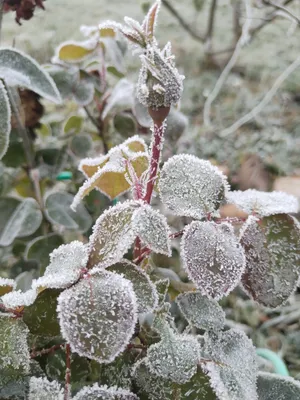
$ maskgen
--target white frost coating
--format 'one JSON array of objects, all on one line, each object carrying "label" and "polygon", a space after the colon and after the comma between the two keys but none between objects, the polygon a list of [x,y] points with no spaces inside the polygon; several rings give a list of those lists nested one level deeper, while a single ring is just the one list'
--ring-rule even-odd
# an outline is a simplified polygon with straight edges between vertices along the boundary
[{"label": "white frost coating", "polygon": [[249,296],[259,303],[267,307],[275,308],[285,303],[296,288],[299,280],[300,272],[300,223],[293,217],[287,214],[280,214],[265,217],[258,221],[255,217],[250,216],[240,231],[240,242],[244,249],[246,257],[246,268],[242,278],[242,284]]},{"label": "white frost coating", "polygon": [[[148,313],[153,311],[157,307],[158,303],[158,294],[155,286],[152,282],[147,274],[140,268],[134,264],[129,261],[124,259],[118,263],[108,268],[109,271],[115,272],[119,274],[130,281],[133,285],[133,289],[137,298],[138,306],[138,313]],[[96,269],[95,267],[92,271],[92,274]]]},{"label": "white frost coating", "polygon": [[217,300],[228,294],[239,282],[245,267],[245,257],[244,252],[235,235],[233,227],[227,223],[217,224],[213,222],[206,222],[194,221],[185,228],[181,243],[181,256],[183,260],[183,265],[190,278],[195,284],[202,294]]},{"label": "white frost coating", "polygon": [[297,213],[299,209],[299,205],[298,201],[296,197],[283,192],[276,191],[270,192],[264,192],[258,191],[254,189],[249,189],[245,191],[234,191],[227,193],[226,198],[227,202],[235,205],[243,211],[249,214],[254,214],[262,217],[276,214],[287,213]]},{"label": "white frost coating", "polygon": [[74,241],[65,245],[61,245],[50,254],[50,263],[46,269],[44,275],[33,282],[32,287],[37,288],[41,287],[48,288],[65,288],[76,282],[80,277],[82,269],[86,266],[88,259],[88,251],[86,246],[82,243],[78,241]]},{"label": "white frost coating", "polygon": [[0,161],[5,154],[6,154],[8,147],[9,143],[9,139],[11,128],[11,110],[8,96],[5,88],[2,82],[0,82]]},{"label": "white frost coating", "polygon": [[109,208],[98,218],[93,228],[93,232],[89,241],[89,263],[98,267],[104,268],[114,264],[121,260],[133,243],[135,238],[135,234],[133,230],[131,221],[134,210],[139,206],[139,203],[134,201],[127,201],[123,203],[119,203],[115,206]]},{"label": "white frost coating", "polygon": [[29,400],[64,400],[64,390],[58,382],[54,381],[50,382],[47,378],[43,377],[31,377],[29,384]]},{"label": "white frost coating", "polygon": [[176,297],[176,302],[178,305],[180,310],[189,323],[197,328],[211,331],[215,331],[220,330],[224,327],[225,321],[225,313],[219,304],[214,300],[202,295],[198,292],[186,292],[188,293],[183,293]]},{"label": "white frost coating", "polygon": [[134,87],[133,83],[126,79],[127,78],[122,78],[117,84],[112,91],[105,104],[102,114],[102,118],[105,119],[109,113],[113,111],[117,112],[120,111],[124,111],[125,109],[129,109],[133,107],[133,101]]},{"label": "white frost coating", "polygon": [[58,298],[58,309],[59,321],[62,335],[70,345],[73,352],[77,352],[79,355],[93,359],[101,363],[111,363],[120,353],[124,351],[134,332],[135,325],[137,321],[137,302],[131,282],[115,273],[104,271],[82,280],[74,286],[62,292]]},{"label": "white frost coating", "polygon": [[281,376],[277,374],[265,372],[259,372],[257,381],[258,397],[259,400],[300,400],[300,381],[291,377]]},{"label": "white frost coating", "polygon": [[180,383],[184,383],[190,380],[197,371],[197,364],[200,358],[200,346],[196,338],[191,335],[178,335],[171,332],[158,343],[154,344],[148,349],[146,363],[148,365],[151,372],[165,379],[169,379],[174,382]]},{"label": "white frost coating", "polygon": [[242,331],[232,329],[225,332],[221,332],[217,335],[206,336],[206,341],[204,352],[204,357],[212,361],[203,364],[203,368],[208,374],[210,378],[210,382],[218,397],[223,400],[257,400],[256,382],[257,376],[257,358],[255,349],[251,340]]},{"label": "white frost coating", "polygon": [[220,206],[224,199],[225,195],[229,188],[226,176],[216,167],[212,165],[209,161],[203,160],[191,155],[182,154],[171,157],[164,165],[161,171],[159,182],[159,189],[162,201],[175,215],[187,216],[200,219],[209,214],[213,215]]},{"label": "white frost coating", "polygon": [[148,248],[155,252],[171,256],[171,242],[169,237],[170,233],[170,229],[167,223],[166,217],[158,211],[153,209],[150,205],[144,204],[138,209],[134,213],[132,219],[132,226],[135,233]]},{"label": "white frost coating", "polygon": [[[13,290],[17,289],[16,288],[16,283],[14,279],[12,279],[4,278],[0,277],[0,288],[3,287],[9,287]],[[1,288],[0,291],[1,293]]]},{"label": "white frost coating", "polygon": [[45,98],[55,103],[61,104],[62,100],[58,90],[53,80],[47,72],[32,58],[26,54],[14,48],[0,48],[0,77],[7,81],[8,84],[16,85],[26,87]]},{"label": "white frost coating", "polygon": [[128,390],[115,387],[107,387],[106,385],[100,386],[97,383],[89,387],[85,387],[78,392],[73,398],[73,400],[112,400],[138,400],[139,398],[134,394]]},{"label": "white frost coating", "polygon": [[30,289],[25,292],[21,292],[20,290],[17,291],[13,291],[6,294],[1,297],[1,301],[6,308],[11,309],[15,309],[19,307],[25,306],[29,306],[34,303],[35,300],[37,296],[37,291],[34,289]]}]

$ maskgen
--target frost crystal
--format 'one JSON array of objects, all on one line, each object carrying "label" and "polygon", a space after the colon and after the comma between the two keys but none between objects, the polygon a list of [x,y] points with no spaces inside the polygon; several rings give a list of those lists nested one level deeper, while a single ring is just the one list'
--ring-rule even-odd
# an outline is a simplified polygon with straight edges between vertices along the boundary
[{"label": "frost crystal", "polygon": [[300,396],[300,385],[299,381],[294,379],[291,377],[284,377],[277,374],[270,373],[264,372],[260,372],[258,375],[257,385],[258,389],[258,400],[299,400]]},{"label": "frost crystal", "polygon": [[102,214],[97,220],[93,228],[93,233],[90,237],[89,244],[89,264],[104,268],[120,261],[133,243],[135,236],[131,222],[132,216],[139,203],[132,201],[127,201],[123,203],[119,203],[115,206],[111,207]]},{"label": "frost crystal", "polygon": [[1,278],[0,276],[0,296],[1,296],[16,289],[16,283],[13,279]]},{"label": "frost crystal", "polygon": [[168,336],[163,337],[161,341],[151,346],[148,351],[147,354],[146,362],[149,367],[151,372],[165,379],[169,379],[174,382],[180,383],[184,383],[191,379],[197,370],[197,366],[200,356],[200,346],[196,338],[190,335],[178,335],[170,331]]},{"label": "frost crystal", "polygon": [[134,264],[126,260],[122,260],[122,261],[108,268],[111,271],[113,271],[121,275],[132,283],[135,294],[137,298],[138,306],[138,312],[141,313],[151,312],[157,307],[158,303],[158,296],[155,285],[151,281],[149,277],[142,269],[138,267]]},{"label": "frost crystal", "polygon": [[78,392],[73,399],[74,400],[113,400],[138,400],[138,397],[136,395],[125,389],[121,389],[116,387],[99,386],[97,383],[89,387],[85,387]]},{"label": "frost crystal", "polygon": [[239,208],[245,212],[249,214],[254,214],[260,216],[267,216],[276,214],[287,213],[297,213],[299,209],[299,206],[297,198],[291,195],[281,192],[261,192],[254,189],[249,189],[245,191],[237,191],[229,192],[226,197],[227,202],[235,205]]},{"label": "frost crystal", "polygon": [[223,310],[219,304],[214,300],[210,299],[198,292],[188,292],[179,295],[176,299],[178,305],[180,310],[191,325],[195,326],[200,329],[209,330],[221,330],[225,323],[225,314]]},{"label": "frost crystal", "polygon": [[212,361],[207,361],[203,367],[207,372],[210,378],[210,382],[218,397],[223,400],[257,400],[256,386],[257,370],[255,349],[251,340],[241,331],[232,329],[215,335],[207,336],[206,345],[204,354],[207,359]]},{"label": "frost crystal", "polygon": [[86,246],[82,243],[78,241],[74,241],[66,245],[62,245],[53,251],[50,255],[50,263],[46,269],[43,277],[40,278],[33,282],[33,287],[37,288],[41,287],[46,288],[65,288],[76,282],[80,277],[82,268],[86,266],[88,259],[88,252]]},{"label": "frost crystal", "polygon": [[200,219],[210,213],[214,214],[221,204],[228,189],[228,185],[226,177],[215,167],[208,161],[202,160],[194,156],[181,154],[171,157],[164,165],[161,172],[159,183],[159,189],[162,201],[175,215],[188,216],[195,218]]},{"label": "frost crystal", "polygon": [[105,271],[97,273],[89,278],[84,279],[74,286],[62,292],[58,298],[58,312],[62,336],[69,342],[73,352],[77,352],[80,356],[84,356],[95,360],[101,363],[110,363],[124,350],[134,332],[134,328],[137,320],[137,304],[136,297],[133,291],[132,284],[121,276],[111,272]]},{"label": "frost crystal", "polygon": [[148,248],[155,252],[171,256],[171,249],[169,236],[170,232],[165,216],[147,204],[145,204],[135,211],[132,218],[133,222],[132,226],[135,233]]},{"label": "frost crystal", "polygon": [[245,258],[243,250],[234,234],[233,227],[227,223],[217,224],[213,222],[203,222],[195,221],[188,225],[185,229],[181,244],[181,252],[184,267],[190,278],[196,285],[202,294],[217,300],[228,294],[238,284],[245,267]]},{"label": "frost crystal", "polygon": [[43,377],[31,377],[29,385],[29,400],[64,400],[64,391],[60,384],[56,381],[50,382],[47,378]]},{"label": "frost crystal", "polygon": [[10,309],[14,309],[25,306],[29,306],[34,303],[35,300],[37,296],[37,292],[35,289],[31,289],[25,292],[21,292],[20,290],[16,291],[13,291],[6,294],[1,297],[1,301],[6,308]]},{"label": "frost crystal", "polygon": [[240,242],[244,249],[246,257],[246,268],[242,278],[243,285],[248,294],[256,301],[268,307],[276,307],[283,304],[286,301],[296,288],[300,273],[300,225],[298,221],[290,215],[284,214],[279,214],[262,218],[261,221],[251,215],[247,220],[240,233]]}]

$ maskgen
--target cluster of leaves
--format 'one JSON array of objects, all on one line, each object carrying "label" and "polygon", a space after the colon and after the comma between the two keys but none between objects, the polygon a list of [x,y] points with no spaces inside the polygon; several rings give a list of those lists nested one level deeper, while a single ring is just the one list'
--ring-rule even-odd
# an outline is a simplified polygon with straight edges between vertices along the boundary
[{"label": "cluster of leaves", "polygon": [[[300,395],[300,386],[297,381],[258,371],[256,351],[251,341],[242,331],[225,328],[225,314],[218,302],[240,284],[253,300],[267,307],[275,308],[285,303],[293,293],[300,278],[300,224],[291,214],[298,212],[298,202],[294,197],[279,192],[231,191],[225,176],[209,162],[190,155],[171,156],[157,175],[165,125],[163,121],[153,118],[153,138],[150,147],[138,135],[129,138],[100,157],[82,159],[78,168],[87,178],[75,197],[64,192],[52,192],[44,199],[40,196],[23,200],[2,198],[1,215],[5,224],[0,233],[0,246],[15,252],[24,252],[24,245],[20,245],[19,238],[27,237],[47,226],[46,221],[86,235],[87,239],[71,237],[68,244],[61,244],[61,235],[51,232],[26,244],[26,260],[35,260],[40,264],[38,273],[21,287],[20,279],[0,278],[0,398],[7,399],[128,399],[193,399],[246,400],[297,399]],[[50,100],[59,100],[59,95],[50,74],[57,83],[63,98],[78,97],[89,86],[96,104],[106,94],[90,79],[94,74],[83,74],[80,63],[93,57],[103,50],[103,39],[116,34],[108,25],[90,30],[88,44],[66,43],[59,47],[57,55],[65,63],[49,67],[45,72],[26,56],[11,50],[4,79],[10,94],[9,78],[12,74],[12,54],[21,58],[19,72],[13,75],[19,85],[28,87],[46,98],[45,84],[49,84],[55,94]],[[153,117],[169,112],[168,106],[178,100],[182,81],[177,72],[158,52],[154,38],[154,27],[160,5],[157,1],[149,11],[142,25],[127,18],[131,30],[118,29],[128,38],[146,50],[149,58],[142,54],[145,81],[138,84]],[[110,199],[132,197],[106,209],[95,221],[92,232],[87,232],[93,221],[82,202],[95,192]],[[160,255],[168,260],[178,245],[185,283],[174,272],[156,265],[155,258]],[[223,220],[218,212],[224,203],[233,204],[249,215],[246,221],[231,219]],[[7,115],[3,138],[8,141],[10,104],[14,106],[13,97],[8,98],[3,85],[2,94]],[[183,231],[173,232],[162,209],[174,216],[185,225]],[[160,198],[162,207],[150,205],[152,191]],[[153,78],[161,80],[169,67],[171,71],[170,81],[153,82]],[[37,168],[30,168],[30,177],[35,185]],[[70,79],[72,61],[78,81]],[[34,66],[41,75],[38,80],[36,71],[30,79],[30,72]],[[184,331],[180,328],[177,315],[184,323]],[[101,85],[101,73],[95,80]],[[77,128],[68,120],[70,129]],[[42,192],[35,187],[35,195]]]}]

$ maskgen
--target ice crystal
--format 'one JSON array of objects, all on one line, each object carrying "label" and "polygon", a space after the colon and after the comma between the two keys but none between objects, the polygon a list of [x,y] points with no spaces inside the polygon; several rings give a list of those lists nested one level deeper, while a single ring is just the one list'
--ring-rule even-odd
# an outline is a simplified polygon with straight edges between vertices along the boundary
[{"label": "ice crystal", "polygon": [[171,256],[171,249],[169,236],[170,232],[165,216],[158,211],[153,209],[150,205],[145,204],[135,211],[132,218],[133,222],[133,229],[135,233],[148,248],[155,252]]},{"label": "ice crystal", "polygon": [[228,203],[234,204],[239,208],[245,212],[249,214],[254,214],[260,216],[267,216],[276,214],[287,213],[297,213],[299,209],[299,204],[297,198],[293,196],[286,193],[274,191],[275,192],[261,192],[254,189],[249,189],[245,191],[233,191],[228,193],[226,197]]},{"label": "ice crystal", "polygon": [[158,291],[159,299],[159,304],[161,305],[165,302],[168,291],[170,281],[167,277],[166,279],[160,279],[155,282],[157,293]]},{"label": "ice crystal", "polygon": [[252,342],[242,331],[232,329],[215,335],[207,336],[204,355],[208,360],[203,367],[207,372],[210,378],[210,382],[218,397],[223,400],[257,400],[256,388],[257,370],[256,352]]},{"label": "ice crystal", "polygon": [[40,278],[33,282],[33,287],[36,288],[40,287],[47,288],[65,288],[76,282],[79,278],[81,274],[81,270],[86,266],[88,259],[88,251],[85,245],[77,240],[65,245],[62,245],[53,251],[50,255],[50,263],[46,269],[43,277]]},{"label": "ice crystal", "polygon": [[157,291],[155,285],[151,281],[149,277],[143,270],[127,260],[122,260],[122,261],[108,268],[109,271],[113,271],[121,275],[132,283],[135,295],[137,299],[138,305],[138,312],[141,313],[151,312],[157,307],[158,303],[158,296]]},{"label": "ice crystal", "polygon": [[84,356],[95,360],[101,363],[110,363],[124,350],[130,339],[133,333],[137,318],[137,304],[136,297],[133,291],[132,284],[126,279],[115,273],[106,271],[98,272],[94,275],[82,280],[77,284],[61,293],[58,299],[58,309],[60,326],[62,335],[69,343],[73,352],[77,352],[80,356]]},{"label": "ice crystal", "polygon": [[0,277],[0,296],[1,296],[16,289],[16,283],[13,279],[9,279]]},{"label": "ice crystal", "polygon": [[245,251],[246,259],[246,268],[242,278],[242,282],[245,289],[253,299],[268,307],[276,307],[283,304],[286,301],[296,288],[300,273],[300,225],[298,221],[290,215],[284,214],[278,214],[265,217],[259,220],[251,215],[244,225],[240,233],[240,241]]},{"label": "ice crystal", "polygon": [[20,307],[27,306],[33,304],[37,296],[37,292],[36,289],[30,289],[25,292],[21,292],[20,290],[16,291],[13,291],[6,294],[1,297],[1,301],[6,308],[11,309],[16,309]]},{"label": "ice crystal", "polygon": [[187,320],[191,325],[195,326],[200,329],[209,330],[221,330],[225,323],[225,314],[223,310],[219,304],[214,300],[210,299],[198,292],[188,292],[179,295],[176,299],[179,308]]},{"label": "ice crystal", "polygon": [[103,400],[138,400],[137,396],[128,390],[115,387],[99,386],[97,382],[94,386],[85,387],[78,392],[73,398],[73,400]]},{"label": "ice crystal", "polygon": [[175,215],[188,216],[195,218],[200,219],[209,214],[214,213],[220,206],[228,189],[228,185],[226,177],[215,167],[208,161],[202,160],[194,156],[181,154],[171,157],[164,165],[161,172],[159,183],[159,189],[162,201]]},{"label": "ice crystal", "polygon": [[196,285],[202,294],[217,300],[228,294],[238,283],[245,268],[245,258],[243,250],[234,234],[233,227],[227,223],[217,224],[213,222],[205,222],[195,221],[188,225],[185,229],[181,244],[181,253],[184,267],[190,278]]},{"label": "ice crystal", "polygon": [[300,396],[300,381],[296,380],[291,377],[281,376],[277,374],[270,373],[264,372],[260,372],[258,375],[257,385],[258,391],[258,400],[299,400]]},{"label": "ice crystal", "polygon": [[123,203],[119,203],[105,211],[97,220],[93,228],[93,232],[90,237],[89,244],[90,253],[89,258],[89,264],[100,266],[103,268],[116,263],[121,260],[123,256],[128,250],[133,243],[135,238],[135,234],[132,228],[132,215],[139,203],[132,201],[127,201]]},{"label": "ice crystal", "polygon": [[29,400],[64,400],[64,390],[58,382],[54,381],[50,382],[47,378],[43,377],[31,377],[29,385]]}]

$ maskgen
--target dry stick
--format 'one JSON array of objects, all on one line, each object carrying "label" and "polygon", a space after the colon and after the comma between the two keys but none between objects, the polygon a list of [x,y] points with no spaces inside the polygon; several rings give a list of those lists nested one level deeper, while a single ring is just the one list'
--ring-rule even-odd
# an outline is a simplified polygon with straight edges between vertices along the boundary
[{"label": "dry stick", "polygon": [[70,345],[68,344],[66,344],[66,366],[65,383],[64,400],[69,400],[70,398],[71,380],[71,354]]},{"label": "dry stick", "polygon": [[205,39],[205,45],[206,53],[207,51],[210,55],[212,44],[212,39],[214,27],[215,16],[216,12],[217,0],[212,0],[211,2],[209,14],[209,18],[207,31]]},{"label": "dry stick", "polygon": [[108,152],[108,147],[102,131],[102,129],[96,118],[94,118],[92,114],[90,112],[87,106],[84,106],[84,109],[88,117],[92,123],[96,128],[101,139],[103,144],[104,152],[106,155]]},{"label": "dry stick", "polygon": [[216,98],[220,92],[223,86],[238,58],[241,50],[243,46],[247,41],[249,36],[249,30],[251,23],[251,8],[249,0],[244,0],[246,8],[247,17],[243,26],[242,33],[240,38],[237,43],[234,51],[232,55],[227,64],[223,70],[216,83],[214,88],[207,98],[204,107],[203,114],[204,126],[211,126],[211,121],[210,116],[211,106],[213,102]]},{"label": "dry stick", "polygon": [[281,85],[289,76],[292,73],[300,66],[300,55],[276,80],[271,88],[266,94],[260,103],[256,106],[248,113],[241,118],[229,127],[225,129],[220,132],[220,137],[226,137],[234,133],[238,129],[242,126],[247,123],[258,115],[263,109],[272,99]]},{"label": "dry stick", "polygon": [[300,25],[300,19],[289,10],[285,7],[281,5],[276,4],[271,1],[267,0],[264,0],[264,4],[269,5],[288,15],[289,16],[294,20]]},{"label": "dry stick", "polygon": [[162,0],[162,3],[178,21],[183,28],[196,40],[202,42],[202,43],[205,42],[206,38],[195,31],[180,15],[169,1],[170,0]]}]

